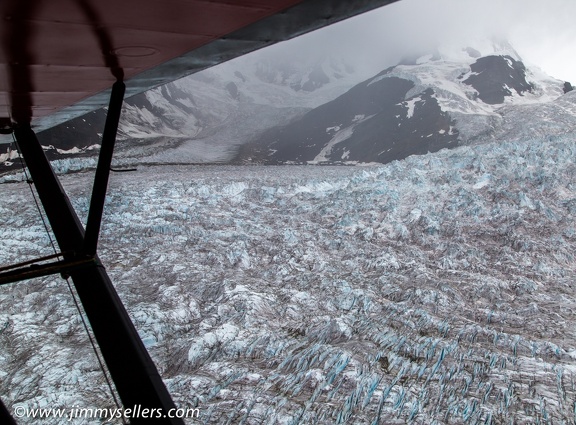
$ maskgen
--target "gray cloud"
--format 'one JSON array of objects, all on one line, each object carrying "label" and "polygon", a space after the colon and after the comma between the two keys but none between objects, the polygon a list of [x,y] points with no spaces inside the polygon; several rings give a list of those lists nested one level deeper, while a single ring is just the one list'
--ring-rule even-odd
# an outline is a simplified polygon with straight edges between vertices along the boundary
[{"label": "gray cloud", "polygon": [[576,60],[574,56],[576,45],[576,25],[572,24],[576,16],[576,0],[400,0],[393,4],[284,43],[270,50],[267,54],[294,57],[294,60],[306,60],[314,56],[328,54],[345,56],[369,73],[373,73],[396,63],[401,57],[428,51],[436,47],[448,44],[464,46],[479,39],[493,38],[508,39],[525,61],[538,66],[552,76],[576,82]]}]

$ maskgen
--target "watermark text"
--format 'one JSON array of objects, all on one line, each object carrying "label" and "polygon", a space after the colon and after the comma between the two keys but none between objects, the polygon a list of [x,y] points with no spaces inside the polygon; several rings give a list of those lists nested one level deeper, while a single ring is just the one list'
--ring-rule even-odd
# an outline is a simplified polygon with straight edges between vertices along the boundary
[{"label": "watermark text", "polygon": [[125,419],[148,419],[171,418],[198,418],[200,413],[199,408],[174,408],[167,411],[161,408],[149,408],[136,405],[132,408],[82,408],[78,407],[68,408],[29,408],[20,405],[14,407],[14,414],[16,418],[58,418],[65,419],[69,422],[79,419],[98,419],[102,420]]}]

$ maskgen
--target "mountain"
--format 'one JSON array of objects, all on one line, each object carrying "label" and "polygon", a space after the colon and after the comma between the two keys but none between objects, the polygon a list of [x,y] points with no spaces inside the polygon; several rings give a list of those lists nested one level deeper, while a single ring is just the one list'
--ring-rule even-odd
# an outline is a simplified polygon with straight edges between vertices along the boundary
[{"label": "mountain", "polygon": [[[496,140],[524,140],[535,137],[560,135],[576,130],[575,96],[571,84],[549,77],[535,67],[526,66],[511,45],[505,42],[481,41],[470,47],[447,47],[406,57],[397,64],[369,78],[343,60],[322,56],[301,60],[263,53],[240,58],[126,100],[124,106],[114,164],[155,163],[237,163],[242,164],[339,163],[352,164],[376,162],[384,163],[410,156],[462,145],[484,143]],[[39,134],[40,139],[49,157],[63,170],[94,166],[106,113],[100,110]],[[16,152],[8,148],[0,154],[1,172],[18,166]]]},{"label": "mountain", "polygon": [[[475,48],[437,50],[433,53],[406,58],[398,64],[359,84],[337,98],[311,111],[287,125],[275,127],[242,148],[237,162],[275,163],[333,163],[386,162],[464,144],[479,143],[509,135],[516,130],[538,127],[552,135],[576,130],[576,117],[573,94],[564,95],[570,84],[547,76],[537,69],[528,69],[509,43],[499,42],[481,46],[485,53]],[[554,127],[550,125],[552,114],[558,124]]]},{"label": "mountain", "polygon": [[143,160],[149,162],[227,162],[236,155],[238,146],[250,140],[265,130],[278,125],[282,125],[310,110],[336,97],[351,87],[361,79],[351,66],[330,58],[319,59],[308,63],[287,64],[262,58],[257,60],[232,61],[216,68],[196,74],[135,99],[128,99],[121,129],[121,137],[127,140],[145,140],[161,135],[171,135],[174,146],[165,145],[155,153],[147,154]]},{"label": "mountain", "polygon": [[[129,162],[227,162],[237,154],[238,145],[245,143],[271,127],[282,125],[343,93],[365,77],[343,60],[324,56],[299,61],[274,58],[264,51],[239,58],[125,100],[119,127],[115,160]],[[101,109],[43,132],[37,135],[50,159],[57,160],[70,157],[91,156],[98,150],[107,112]],[[15,153],[0,152],[0,164],[14,166]]]}]

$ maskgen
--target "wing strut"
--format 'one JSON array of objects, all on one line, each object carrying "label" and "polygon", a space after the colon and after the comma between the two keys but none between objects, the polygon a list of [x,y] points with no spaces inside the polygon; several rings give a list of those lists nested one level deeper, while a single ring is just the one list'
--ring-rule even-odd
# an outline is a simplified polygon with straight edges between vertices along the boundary
[{"label": "wing strut", "polygon": [[103,133],[100,153],[95,176],[89,212],[86,227],[86,231],[84,240],[83,253],[87,255],[92,256],[96,254],[99,234],[106,194],[115,142],[122,106],[125,90],[125,84],[121,81],[117,81],[112,87],[112,89],[105,126]]},{"label": "wing strut", "polygon": [[[174,404],[113,285],[96,253],[97,244],[111,161],[124,90],[124,84],[120,81],[114,85],[109,108],[95,180],[86,233],[65,192],[46,157],[34,132],[29,124],[18,125],[14,131],[22,153],[64,259],[44,266],[45,273],[53,266],[54,272],[66,271],[72,279],[101,351],[125,409],[139,409],[140,413],[146,409],[154,409],[155,414],[161,413],[162,417],[155,416],[154,424],[184,424],[182,419],[167,417],[176,412]],[[134,425],[150,422],[143,418],[131,418],[130,423]]]},{"label": "wing strut", "polygon": [[2,424],[11,425],[16,425],[15,421],[3,403],[1,399],[0,401],[0,419]]}]

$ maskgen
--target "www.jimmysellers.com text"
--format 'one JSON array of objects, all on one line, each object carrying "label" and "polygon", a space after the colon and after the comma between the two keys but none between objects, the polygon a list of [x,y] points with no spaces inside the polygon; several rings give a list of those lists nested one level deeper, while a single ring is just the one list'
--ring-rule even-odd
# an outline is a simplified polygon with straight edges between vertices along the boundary
[{"label": "www.jimmysellers.com text", "polygon": [[146,408],[136,404],[133,408],[82,408],[78,407],[68,408],[29,408],[22,406],[14,406],[14,413],[16,418],[60,418],[71,422],[78,419],[99,419],[103,420],[122,419],[135,419],[182,418],[198,418],[200,411],[198,408],[175,408],[165,411],[160,408]]}]

